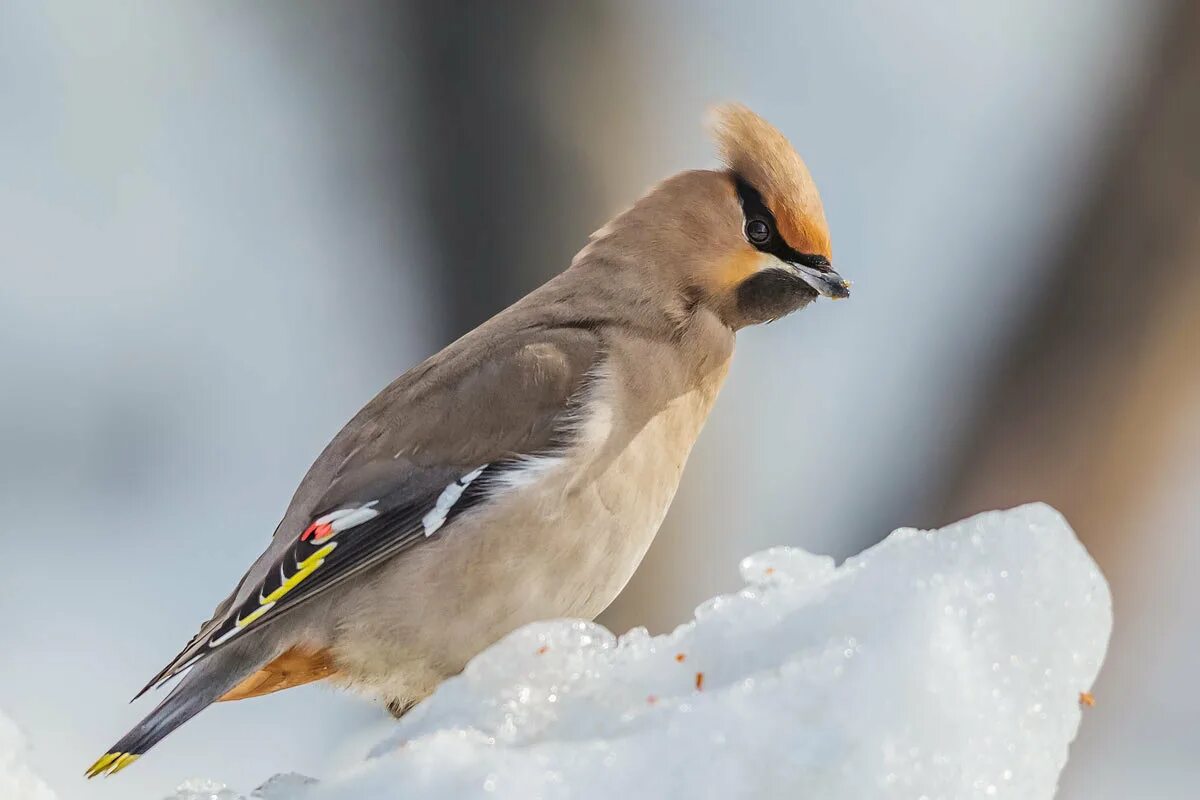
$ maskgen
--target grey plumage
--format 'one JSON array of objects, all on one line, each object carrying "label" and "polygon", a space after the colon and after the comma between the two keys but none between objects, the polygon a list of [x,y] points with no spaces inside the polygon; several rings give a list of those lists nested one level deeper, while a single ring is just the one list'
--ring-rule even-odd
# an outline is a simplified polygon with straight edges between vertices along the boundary
[{"label": "grey plumage", "polygon": [[[594,235],[566,271],[396,380],[359,412],[327,446],[304,477],[269,546],[187,646],[146,688],[192,668],[167,699],[93,767],[92,773],[115,771],[216,699],[238,699],[322,678],[371,693],[398,710],[418,701],[480,650],[523,623],[554,616],[594,617],[629,580],[665,516],[689,453],[728,370],[736,329],[793,311],[816,299],[815,285],[844,293],[845,284],[828,266],[828,237],[811,178],[778,132],[744,109],[727,109],[724,128],[753,141],[768,164],[757,174],[783,176],[757,188],[770,231],[797,230],[792,240],[750,244],[742,229],[749,221],[736,174],[728,170],[684,172],[663,183]],[[723,139],[724,148],[743,161],[755,157]]]}]

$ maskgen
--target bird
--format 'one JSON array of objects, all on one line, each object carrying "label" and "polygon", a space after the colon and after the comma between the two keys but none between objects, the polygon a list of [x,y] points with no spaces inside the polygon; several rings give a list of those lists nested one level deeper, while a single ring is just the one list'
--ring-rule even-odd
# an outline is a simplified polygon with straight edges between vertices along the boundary
[{"label": "bird", "polygon": [[563,272],[390,383],[341,429],[309,468],[266,549],[190,641],[133,699],[184,674],[162,701],[85,772],[88,777],[118,773],[210,704],[258,696],[320,680],[368,695],[399,717],[484,649],[524,624],[550,618],[594,618],[615,599],[640,563],[669,509],[687,459],[728,372],[738,330],[795,313],[820,298],[847,298],[850,284],[834,270],[823,204],[808,168],[782,132],[742,104],[715,107],[709,120],[721,165],[669,176],[593,234]]}]

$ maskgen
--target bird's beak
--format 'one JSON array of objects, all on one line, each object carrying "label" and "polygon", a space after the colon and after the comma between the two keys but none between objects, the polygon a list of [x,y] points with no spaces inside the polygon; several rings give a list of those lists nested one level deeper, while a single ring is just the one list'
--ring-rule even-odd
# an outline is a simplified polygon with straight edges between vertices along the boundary
[{"label": "bird's beak", "polygon": [[831,268],[821,269],[794,262],[791,266],[795,269],[800,278],[821,295],[833,299],[843,299],[849,296],[850,283],[844,279]]}]

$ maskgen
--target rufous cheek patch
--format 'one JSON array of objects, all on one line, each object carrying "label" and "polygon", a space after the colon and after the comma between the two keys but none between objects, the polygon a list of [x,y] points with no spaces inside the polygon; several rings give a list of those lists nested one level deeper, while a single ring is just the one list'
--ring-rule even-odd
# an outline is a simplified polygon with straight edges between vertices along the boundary
[{"label": "rufous cheek patch", "polygon": [[714,287],[718,293],[731,291],[751,276],[758,272],[766,266],[766,261],[772,257],[751,248],[747,247],[726,258],[718,264],[714,278]]}]

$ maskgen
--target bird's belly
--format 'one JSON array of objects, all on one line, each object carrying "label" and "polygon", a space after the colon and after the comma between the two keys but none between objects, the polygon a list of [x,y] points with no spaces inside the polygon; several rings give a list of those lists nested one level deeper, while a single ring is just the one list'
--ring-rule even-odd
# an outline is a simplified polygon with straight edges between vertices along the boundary
[{"label": "bird's belly", "polygon": [[561,617],[594,617],[608,605],[631,578],[663,520],[678,485],[685,462],[716,392],[696,392],[681,395],[636,429],[604,416],[604,409],[581,426],[580,442],[560,457],[534,460],[509,476],[493,501],[458,518],[443,534],[387,564],[374,587],[359,587],[343,606],[353,616],[341,623],[335,646],[336,659],[347,679],[373,685],[388,697],[423,696],[442,678],[458,672],[472,656],[519,626],[538,620]]}]

